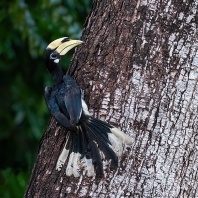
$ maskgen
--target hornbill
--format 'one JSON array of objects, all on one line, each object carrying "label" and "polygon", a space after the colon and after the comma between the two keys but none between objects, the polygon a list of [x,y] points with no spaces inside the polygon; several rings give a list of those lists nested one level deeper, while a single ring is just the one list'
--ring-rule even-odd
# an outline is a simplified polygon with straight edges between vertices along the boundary
[{"label": "hornbill", "polygon": [[69,50],[83,42],[79,40],[72,40],[67,37],[63,37],[52,42],[47,46],[46,51],[45,60],[46,66],[54,81],[54,87],[52,88],[48,86],[45,89],[45,100],[51,114],[56,120],[60,124],[67,130],[66,135],[66,140],[65,145],[59,157],[55,168],[59,171],[68,159],[68,163],[66,169],[66,175],[69,176],[79,177],[82,169],[87,176],[95,176],[100,178],[103,177],[103,166],[110,163],[110,168],[118,168],[118,158],[123,154],[123,144],[131,145],[132,141],[131,138],[117,128],[105,122],[91,116],[88,110],[87,105],[84,100],[84,93],[70,76],[64,75],[60,63],[61,56],[65,55]]}]

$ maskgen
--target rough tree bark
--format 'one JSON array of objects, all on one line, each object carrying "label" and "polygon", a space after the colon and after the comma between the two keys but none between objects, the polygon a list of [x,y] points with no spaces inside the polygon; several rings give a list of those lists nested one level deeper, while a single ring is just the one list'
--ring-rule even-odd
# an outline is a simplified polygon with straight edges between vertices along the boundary
[{"label": "rough tree bark", "polygon": [[198,37],[197,30],[198,18],[197,9],[198,1],[188,0],[166,0],[162,1],[152,0],[140,0],[136,1],[130,0],[111,0],[105,1],[95,0],[90,14],[87,19],[82,39],[86,43],[79,47],[73,59],[69,72],[77,81],[80,86],[85,90],[85,98],[93,115],[103,119],[120,128],[130,135],[133,139],[133,146],[126,149],[126,153],[120,161],[120,167],[117,171],[105,173],[106,178],[98,181],[91,178],[83,177],[78,178],[66,177],[63,169],[59,172],[55,170],[56,162],[64,144],[65,138],[65,130],[52,118],[45,133],[34,167],[25,197],[123,197],[198,197],[198,135],[197,131],[198,117],[198,84]]}]

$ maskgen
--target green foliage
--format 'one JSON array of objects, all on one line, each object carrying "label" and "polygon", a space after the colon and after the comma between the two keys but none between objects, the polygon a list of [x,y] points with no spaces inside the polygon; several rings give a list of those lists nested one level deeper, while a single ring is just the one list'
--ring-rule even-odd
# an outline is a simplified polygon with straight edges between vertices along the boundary
[{"label": "green foliage", "polygon": [[23,197],[24,193],[24,188],[25,190],[28,181],[29,175],[30,174],[26,171],[21,171],[17,173],[15,173],[14,174],[13,169],[9,168],[5,168],[7,169],[2,170],[0,174],[0,197],[3,198],[19,198]]},{"label": "green foliage", "polygon": [[[75,39],[79,39],[82,31],[82,27],[90,8],[91,0],[77,1],[79,0],[67,0],[63,1],[59,0],[27,1],[21,0],[1,0],[0,5],[0,22],[1,26],[0,37],[0,76],[1,80],[0,87],[1,92],[0,103],[0,148],[1,152],[0,177],[0,197],[22,197],[29,179],[38,148],[40,139],[46,128],[50,115],[45,104],[43,96],[45,86],[48,85],[52,86],[52,80],[45,67],[44,58],[45,49],[49,42],[61,37],[68,36]],[[73,50],[67,57],[62,60],[65,69],[69,64]]]}]

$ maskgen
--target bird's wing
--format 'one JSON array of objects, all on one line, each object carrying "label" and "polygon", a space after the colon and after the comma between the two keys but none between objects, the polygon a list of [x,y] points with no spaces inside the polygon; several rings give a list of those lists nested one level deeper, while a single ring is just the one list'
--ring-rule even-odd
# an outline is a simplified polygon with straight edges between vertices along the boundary
[{"label": "bird's wing", "polygon": [[52,93],[52,88],[51,88],[47,86],[45,89],[45,97],[46,103],[50,112],[55,119],[63,126],[67,129],[71,131],[75,131],[77,130],[76,126],[71,124],[67,117],[61,112],[57,103],[55,97]]},{"label": "bird's wing", "polygon": [[76,124],[78,123],[81,116],[82,110],[82,104],[81,91],[80,89],[74,80],[69,76],[65,75],[63,78],[63,79],[65,86],[65,94],[64,98],[65,104],[66,107],[70,117],[70,121],[72,124]]}]

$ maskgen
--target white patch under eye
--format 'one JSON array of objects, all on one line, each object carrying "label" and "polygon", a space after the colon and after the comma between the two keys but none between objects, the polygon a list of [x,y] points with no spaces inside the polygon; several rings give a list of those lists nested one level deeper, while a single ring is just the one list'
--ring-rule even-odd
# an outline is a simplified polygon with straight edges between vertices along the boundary
[{"label": "white patch under eye", "polygon": [[59,59],[55,59],[54,61],[55,63],[59,63]]}]

